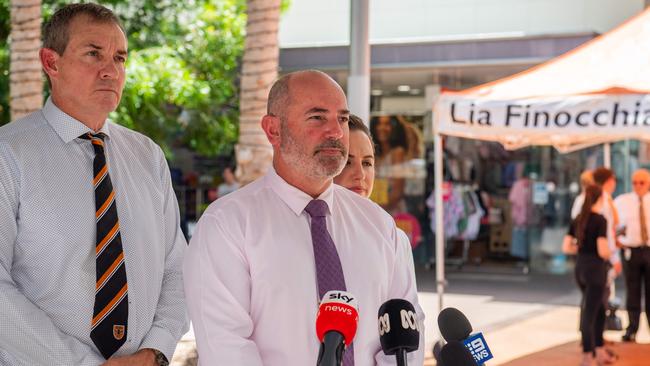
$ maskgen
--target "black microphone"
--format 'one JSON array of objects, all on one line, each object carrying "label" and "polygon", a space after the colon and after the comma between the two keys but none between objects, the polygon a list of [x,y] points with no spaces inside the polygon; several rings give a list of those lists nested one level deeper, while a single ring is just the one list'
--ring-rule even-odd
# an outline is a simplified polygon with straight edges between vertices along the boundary
[{"label": "black microphone", "polygon": [[398,366],[407,366],[406,354],[419,348],[420,329],[421,329],[414,306],[408,301],[401,299],[391,299],[382,304],[379,310],[378,315],[380,341],[383,352],[387,355],[396,355],[397,363]]},{"label": "black microphone", "polygon": [[440,366],[475,366],[477,365],[473,357],[470,352],[461,341],[451,341],[441,348],[440,355]]},{"label": "black microphone", "polygon": [[471,333],[473,329],[469,321],[461,311],[453,307],[449,307],[442,310],[439,315],[437,321],[442,336],[447,342],[456,341],[461,341],[467,338]]},{"label": "black microphone", "polygon": [[[472,330],[472,326],[466,316],[460,310],[453,308],[445,308],[440,313],[438,317],[438,323],[441,335],[448,343],[444,346],[440,352],[441,360],[447,359],[447,362],[443,362],[443,366],[451,366],[456,364],[460,366],[482,364],[493,358],[493,356],[481,332],[471,334]],[[468,355],[474,360],[472,364],[464,363]],[[456,363],[447,364],[454,359]],[[463,346],[464,350],[459,349],[459,345]],[[442,357],[444,352],[445,357]]]}]

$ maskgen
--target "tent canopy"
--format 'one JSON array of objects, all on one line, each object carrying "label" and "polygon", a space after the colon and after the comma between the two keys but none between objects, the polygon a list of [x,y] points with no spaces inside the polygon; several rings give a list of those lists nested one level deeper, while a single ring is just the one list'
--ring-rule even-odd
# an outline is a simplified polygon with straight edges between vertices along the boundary
[{"label": "tent canopy", "polygon": [[434,124],[439,134],[501,142],[507,149],[515,149],[531,145],[552,145],[561,151],[568,152],[596,144],[630,138],[650,141],[650,59],[650,10],[646,10],[613,30],[563,55],[521,73],[459,92],[444,91],[436,103]]}]

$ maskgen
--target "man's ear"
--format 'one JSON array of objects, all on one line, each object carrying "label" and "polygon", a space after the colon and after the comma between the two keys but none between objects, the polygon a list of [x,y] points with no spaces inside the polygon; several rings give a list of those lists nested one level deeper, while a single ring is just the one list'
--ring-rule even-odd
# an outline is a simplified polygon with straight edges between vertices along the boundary
[{"label": "man's ear", "polygon": [[58,74],[58,61],[60,57],[57,52],[51,49],[47,48],[41,48],[39,52],[39,56],[43,70],[50,78],[50,79]]},{"label": "man's ear", "polygon": [[263,117],[261,122],[261,126],[265,133],[268,139],[272,146],[280,146],[280,126],[281,122],[279,117],[267,114]]}]

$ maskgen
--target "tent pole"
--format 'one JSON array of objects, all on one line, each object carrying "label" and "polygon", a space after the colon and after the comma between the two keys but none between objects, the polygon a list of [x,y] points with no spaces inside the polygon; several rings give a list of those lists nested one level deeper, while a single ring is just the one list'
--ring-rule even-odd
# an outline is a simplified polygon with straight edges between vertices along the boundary
[{"label": "tent pole", "polygon": [[443,178],[443,157],[442,136],[439,134],[437,124],[434,124],[434,154],[435,158],[434,162],[435,176],[435,225],[436,229],[435,234],[436,282],[436,291],[438,295],[438,314],[443,308],[443,302],[444,288],[446,283],[445,278],[444,236],[443,227],[443,211],[444,213],[442,188]]},{"label": "tent pole", "polygon": [[611,168],[611,143],[604,143],[603,148],[603,155],[604,167],[609,168]]}]

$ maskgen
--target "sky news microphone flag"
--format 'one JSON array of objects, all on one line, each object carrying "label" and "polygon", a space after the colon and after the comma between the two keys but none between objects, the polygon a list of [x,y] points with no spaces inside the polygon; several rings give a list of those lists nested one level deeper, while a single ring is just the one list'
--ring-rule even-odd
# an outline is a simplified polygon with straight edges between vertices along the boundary
[{"label": "sky news microphone flag", "polygon": [[317,366],[340,366],[342,361],[345,350],[352,342],[357,331],[358,319],[358,304],[356,298],[350,293],[343,291],[328,291],[322,299],[316,319],[316,334],[321,344],[319,352]]}]

